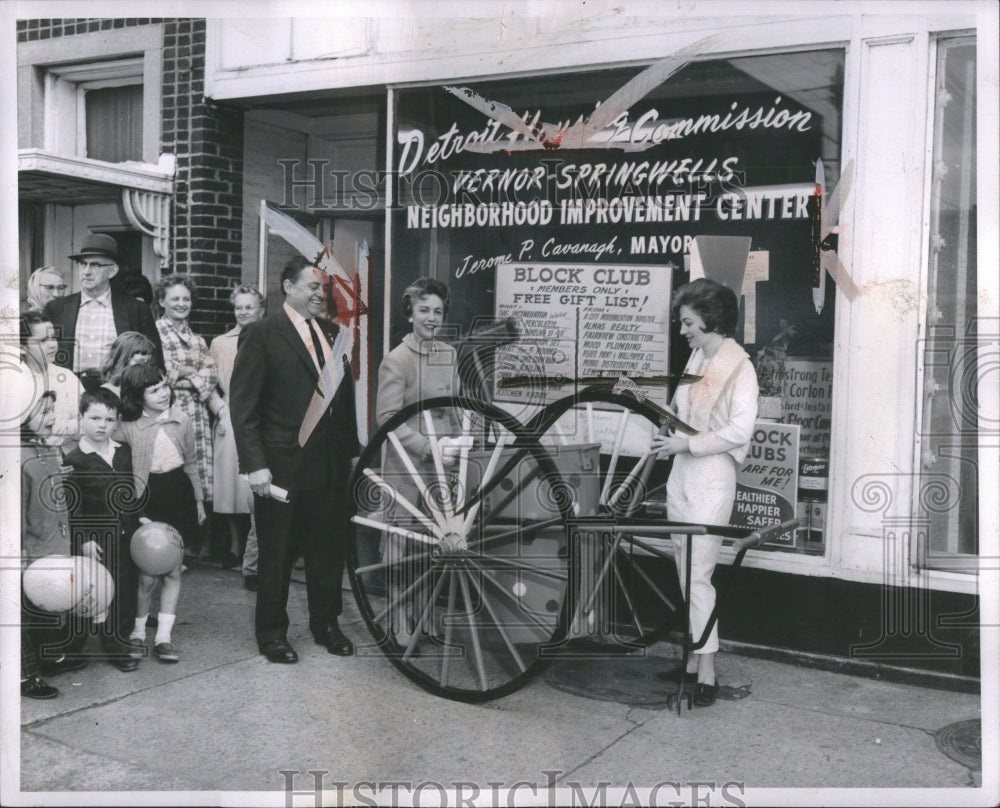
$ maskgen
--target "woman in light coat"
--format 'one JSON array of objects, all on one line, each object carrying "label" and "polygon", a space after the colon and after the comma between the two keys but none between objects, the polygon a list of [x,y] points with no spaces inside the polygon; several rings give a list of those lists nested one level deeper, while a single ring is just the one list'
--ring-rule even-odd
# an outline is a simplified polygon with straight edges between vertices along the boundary
[{"label": "woman in light coat", "polygon": [[[450,294],[446,285],[431,278],[418,278],[403,294],[403,310],[412,325],[412,330],[395,349],[385,356],[380,366],[375,418],[380,426],[407,405],[435,397],[458,395],[457,359],[455,349],[437,337],[450,305]],[[435,478],[430,435],[420,414],[395,428],[395,433],[412,463],[429,486]],[[417,507],[426,509],[415,482],[393,446],[388,446],[383,456],[381,476],[399,495]],[[459,430],[453,411],[443,409],[431,411],[435,439],[443,448]],[[405,645],[411,635],[415,610],[412,605],[398,605],[393,611],[393,632],[398,643]],[[397,537],[383,536],[381,546],[384,557],[395,560],[404,556],[404,543]],[[390,580],[391,599],[406,586],[406,581]],[[392,510],[399,508],[388,500],[384,505]]]}]

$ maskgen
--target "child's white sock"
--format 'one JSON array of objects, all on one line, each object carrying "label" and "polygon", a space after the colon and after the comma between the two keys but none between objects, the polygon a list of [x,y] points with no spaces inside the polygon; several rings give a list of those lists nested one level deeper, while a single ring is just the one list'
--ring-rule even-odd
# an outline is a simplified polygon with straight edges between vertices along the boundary
[{"label": "child's white sock", "polygon": [[158,623],[155,636],[154,644],[167,643],[171,643],[171,632],[175,619],[175,614],[158,613],[157,619]]},{"label": "child's white sock", "polygon": [[146,635],[146,626],[148,615],[142,615],[141,617],[137,617],[135,621],[135,625],[130,637],[145,641]]}]

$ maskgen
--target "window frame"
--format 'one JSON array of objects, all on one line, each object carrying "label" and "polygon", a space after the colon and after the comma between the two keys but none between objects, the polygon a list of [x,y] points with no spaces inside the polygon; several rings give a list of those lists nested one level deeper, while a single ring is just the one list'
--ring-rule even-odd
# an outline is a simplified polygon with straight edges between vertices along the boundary
[{"label": "window frame", "polygon": [[[938,221],[939,211],[935,209],[934,185],[939,180],[936,165],[936,140],[940,134],[939,119],[940,69],[941,47],[947,43],[954,45],[971,44],[976,48],[976,87],[979,87],[982,52],[977,29],[931,31],[928,41],[928,61],[927,102],[929,112],[925,140],[925,186],[921,280],[921,304],[916,358],[915,435],[913,465],[915,484],[911,491],[911,512],[921,524],[926,524],[925,531],[914,531],[909,550],[910,564],[914,569],[963,577],[979,574],[979,554],[931,547],[930,519],[921,500],[925,487],[924,453],[930,449],[932,438],[925,423],[927,412],[928,356],[941,353],[933,347],[934,329],[929,320],[934,293],[932,289],[934,254],[931,241],[939,231]],[[963,343],[977,340],[977,334],[967,329],[977,318],[975,307],[977,295],[971,298],[973,308],[967,310],[966,323],[954,323],[954,339]],[[939,442],[941,448],[959,453],[968,443],[969,437],[956,432],[950,440],[943,437]],[[976,473],[977,504],[984,491],[982,475]],[[980,114],[978,95],[974,113],[973,133],[978,136],[977,124]],[[976,288],[980,294],[984,288],[983,277],[977,273]],[[977,545],[981,542],[983,525],[977,521]],[[979,143],[977,138],[977,165],[972,167],[972,173],[978,176]],[[982,450],[981,435],[977,434],[974,440],[976,448]],[[955,508],[961,507],[961,501],[950,504]],[[976,270],[980,263],[977,250]],[[958,455],[949,452],[949,456],[958,459]]]},{"label": "window frame", "polygon": [[[89,90],[138,85],[144,87],[142,119],[143,131],[143,158],[146,154],[148,124],[144,80],[144,57],[139,55],[103,62],[52,66],[45,69],[45,149],[57,153],[65,153],[68,147],[72,156],[90,159],[87,154],[86,129],[86,94]],[[67,120],[73,120],[72,136],[67,137]]]},{"label": "window frame", "polygon": [[60,148],[52,126],[56,120],[49,110],[54,101],[46,86],[55,79],[49,75],[50,71],[92,71],[77,73],[76,78],[81,81],[100,80],[103,75],[106,79],[109,65],[135,59],[142,60],[138,79],[143,85],[143,118],[142,163],[157,165],[161,148],[163,80],[164,26],[161,22],[147,25],[20,43],[17,47],[18,77],[19,128],[18,149],[41,149],[56,155],[76,157],[80,154],[74,142],[71,147]]}]

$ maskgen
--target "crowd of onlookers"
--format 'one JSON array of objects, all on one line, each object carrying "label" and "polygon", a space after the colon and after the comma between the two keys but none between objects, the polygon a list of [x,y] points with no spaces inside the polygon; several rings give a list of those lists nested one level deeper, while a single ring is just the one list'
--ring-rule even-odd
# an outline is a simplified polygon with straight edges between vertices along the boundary
[{"label": "crowd of onlookers", "polygon": [[[45,678],[84,667],[90,657],[83,649],[92,635],[100,638],[101,655],[121,671],[133,671],[147,654],[169,664],[181,658],[172,636],[183,572],[194,563],[217,563],[228,569],[241,564],[246,589],[256,588],[256,551],[250,488],[239,473],[227,398],[241,328],[263,316],[264,296],[253,286],[236,286],[230,295],[236,325],[209,343],[191,328],[190,315],[197,302],[197,289],[189,276],[167,273],[154,287],[143,276],[120,267],[117,243],[108,235],[91,235],[72,259],[80,290],[70,294],[66,275],[53,266],[40,267],[30,275],[20,317],[21,361],[30,392],[21,421],[22,467],[22,569],[45,556],[82,556],[102,563],[114,580],[114,597],[101,614],[66,613],[52,615],[22,596],[22,696],[51,699],[59,693]],[[153,575],[137,567],[129,552],[129,540],[141,524],[166,521],[183,536],[183,560],[167,573]],[[151,654],[147,649],[147,629],[154,630]]]}]

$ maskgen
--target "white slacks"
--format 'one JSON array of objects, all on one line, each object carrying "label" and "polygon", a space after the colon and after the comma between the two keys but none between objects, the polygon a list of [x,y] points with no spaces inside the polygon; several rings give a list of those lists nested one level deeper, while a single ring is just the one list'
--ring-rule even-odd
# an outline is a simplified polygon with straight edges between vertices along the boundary
[{"label": "white slacks", "polygon": [[[727,453],[699,457],[683,454],[675,456],[666,491],[667,518],[672,521],[681,521],[696,524],[728,524],[736,492],[736,469],[734,459]],[[715,605],[716,593],[711,580],[723,538],[715,535],[694,535],[692,541],[691,567],[690,618],[691,633],[695,641],[699,640]],[[686,562],[686,535],[674,535],[672,539],[681,589],[684,593]],[[715,653],[718,649],[718,623],[715,624],[705,645],[693,653]]]}]

